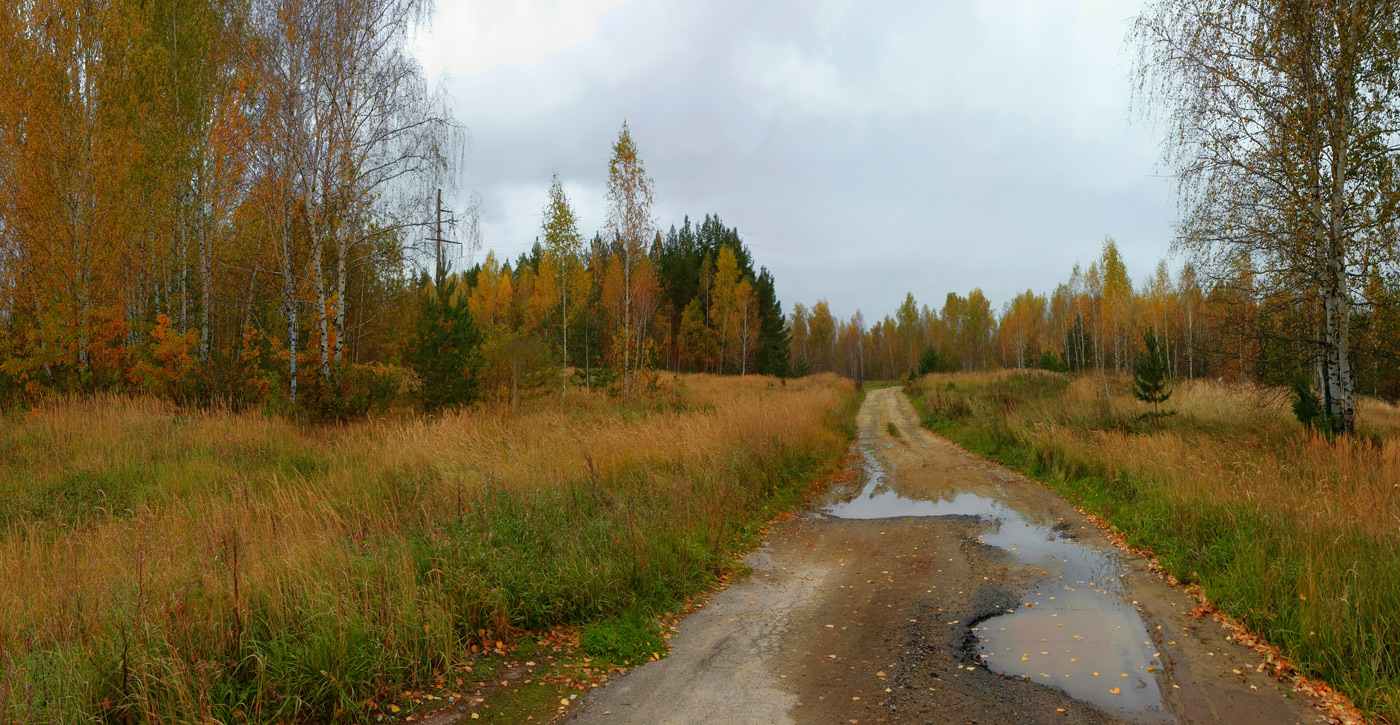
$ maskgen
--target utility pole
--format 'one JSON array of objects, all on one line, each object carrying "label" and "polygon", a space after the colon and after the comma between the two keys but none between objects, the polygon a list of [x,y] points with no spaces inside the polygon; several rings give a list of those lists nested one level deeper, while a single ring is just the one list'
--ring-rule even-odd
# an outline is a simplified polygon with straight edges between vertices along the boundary
[{"label": "utility pole", "polygon": [[435,259],[436,263],[435,270],[435,279],[440,281],[444,277],[442,247],[442,208],[441,189],[439,188],[436,193],[436,200],[435,247]]},{"label": "utility pole", "polygon": [[[435,243],[435,283],[440,285],[446,276],[446,269],[443,254],[443,244],[460,244],[460,242],[444,239],[442,234],[443,212],[447,211],[450,215],[453,210],[443,208],[441,189],[436,190],[436,214],[435,231],[433,239]],[[455,222],[449,215],[449,226]]]}]

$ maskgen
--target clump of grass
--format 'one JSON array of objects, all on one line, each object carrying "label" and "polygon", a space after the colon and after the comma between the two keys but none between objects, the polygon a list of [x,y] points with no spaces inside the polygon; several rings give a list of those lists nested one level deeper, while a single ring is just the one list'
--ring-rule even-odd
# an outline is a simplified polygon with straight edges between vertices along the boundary
[{"label": "clump of grass", "polygon": [[1378,400],[1362,400],[1359,436],[1333,440],[1303,430],[1293,417],[1283,392],[1200,380],[1179,384],[1171,402],[1179,412],[1159,427],[1133,421],[1142,406],[1129,399],[1126,379],[1110,378],[1112,418],[1104,416],[1099,402],[1103,383],[1098,377],[999,374],[927,377],[915,389],[927,425],[978,452],[1033,475],[1119,527],[1133,544],[1152,550],[1180,579],[1199,583],[1213,602],[1285,650],[1300,668],[1345,691],[1369,714],[1400,722],[1400,409]]},{"label": "clump of grass", "polygon": [[580,645],[583,651],[607,664],[628,665],[659,657],[668,650],[663,630],[657,619],[641,609],[634,607],[585,627],[580,636]]},{"label": "clump of grass", "polygon": [[711,584],[777,509],[797,503],[809,479],[837,464],[855,400],[851,385],[828,375],[771,387],[767,379],[690,376],[676,394],[626,402],[581,391],[527,403],[518,411],[488,406],[427,419],[387,417],[345,427],[307,429],[256,414],[182,411],[157,402],[113,396],[57,400],[0,428],[0,491],[28,503],[61,489],[58,503],[11,505],[0,517],[0,722],[364,720],[366,701],[447,668],[464,654],[529,630],[581,624],[636,608],[656,611]]},{"label": "clump of grass", "polygon": [[897,427],[892,421],[887,424],[887,430],[889,434],[893,437],[899,437],[900,435],[899,429]]}]

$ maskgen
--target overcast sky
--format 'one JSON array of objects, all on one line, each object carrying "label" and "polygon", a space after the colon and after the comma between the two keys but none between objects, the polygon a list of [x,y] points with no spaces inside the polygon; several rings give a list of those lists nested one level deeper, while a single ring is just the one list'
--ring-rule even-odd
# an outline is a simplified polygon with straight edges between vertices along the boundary
[{"label": "overcast sky", "polygon": [[1094,260],[1106,234],[1117,239],[1136,282],[1169,249],[1175,212],[1173,188],[1158,163],[1160,129],[1130,113],[1130,50],[1124,41],[1140,0],[918,0],[911,2],[854,2],[842,0],[440,0],[433,26],[416,47],[430,78],[443,75],[474,142],[461,175],[462,197],[474,189],[484,198],[483,248],[514,259],[536,238],[551,173],[558,172],[590,238],[603,222],[607,161],[621,123],[627,120],[655,185],[657,222],[662,229],[712,212],[737,227],[759,263],[773,271],[784,307],[825,297],[841,317],[862,308],[868,319],[890,313],[907,291],[937,308],[947,292],[981,287],[997,308],[1020,290],[1048,291],[1067,278],[1072,264]]}]

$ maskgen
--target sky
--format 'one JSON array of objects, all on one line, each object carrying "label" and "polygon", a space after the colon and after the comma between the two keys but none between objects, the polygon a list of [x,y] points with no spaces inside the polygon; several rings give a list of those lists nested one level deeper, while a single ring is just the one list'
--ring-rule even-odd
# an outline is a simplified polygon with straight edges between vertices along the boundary
[{"label": "sky", "polygon": [[938,309],[947,293],[980,287],[997,309],[1021,290],[1048,292],[1068,278],[1072,265],[1094,261],[1106,236],[1115,238],[1135,281],[1145,277],[1169,251],[1176,215],[1174,185],[1159,161],[1162,129],[1134,105],[1129,30],[1142,0],[537,0],[440,0],[433,23],[414,43],[428,77],[444,84],[472,141],[453,196],[458,209],[473,190],[483,200],[482,248],[513,259],[536,240],[552,174],[558,173],[588,238],[603,226],[610,147],[626,120],[654,185],[659,229],[712,213],[739,231],[757,261],[773,273],[784,308],[825,298],[842,318],[861,308],[868,319],[892,312],[907,292]]}]

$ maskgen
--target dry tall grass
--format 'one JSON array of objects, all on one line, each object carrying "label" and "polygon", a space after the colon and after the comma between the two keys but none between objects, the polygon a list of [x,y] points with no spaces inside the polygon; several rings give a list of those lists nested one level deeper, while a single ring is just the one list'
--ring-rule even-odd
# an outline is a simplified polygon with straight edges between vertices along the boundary
[{"label": "dry tall grass", "polygon": [[[850,385],[828,375],[779,385],[774,379],[685,376],[667,381],[667,391],[645,401],[623,402],[582,391],[530,403],[515,416],[503,408],[468,409],[431,420],[388,418],[339,428],[309,430],[263,415],[184,411],[155,400],[114,396],[56,401],[0,425],[0,495],[9,501],[0,547],[0,720],[61,719],[99,714],[132,720],[227,716],[262,719],[353,713],[365,693],[341,680],[391,687],[396,673],[344,673],[361,648],[400,648],[396,666],[452,657],[484,619],[495,623],[491,637],[578,605],[589,592],[540,593],[543,616],[499,593],[517,585],[481,579],[488,566],[458,561],[424,564],[427,551],[451,543],[469,526],[493,538],[493,521],[470,519],[473,509],[499,511],[512,527],[536,497],[558,502],[558,491],[583,480],[618,497],[635,496],[717,534],[737,515],[720,501],[697,513],[686,498],[695,486],[731,486],[723,477],[739,469],[755,482],[796,451],[812,461],[840,450],[837,413],[851,397]],[[285,673],[236,693],[238,678],[271,678],[260,663],[226,664],[248,653],[246,641],[310,636],[315,641]],[[621,514],[608,505],[586,502],[608,527]],[[81,681],[62,685],[44,680],[66,669]],[[610,539],[646,539],[645,525]],[[442,581],[450,568],[476,580]],[[519,575],[546,576],[559,561]],[[535,553],[506,547],[504,555],[528,559]],[[490,542],[470,556],[497,556]],[[618,586],[596,573],[599,591]],[[480,594],[456,591],[473,586],[496,587]],[[658,533],[676,527],[657,520]],[[370,656],[363,667],[385,666]]]},{"label": "dry tall grass", "polygon": [[[1168,420],[1159,433],[1119,428],[1096,430],[1086,439],[1084,421],[1093,414],[1095,380],[1080,377],[1067,388],[1060,413],[1072,423],[1042,425],[1035,435],[1046,443],[1084,447],[1088,454],[1107,463],[1112,471],[1131,471],[1168,484],[1167,490],[1183,501],[1204,498],[1290,519],[1307,535],[1349,530],[1400,543],[1400,407],[1379,400],[1363,399],[1360,404],[1359,436],[1330,440],[1316,434],[1307,435],[1293,417],[1287,397],[1279,391],[1202,381],[1179,386],[1169,402],[1180,420]],[[1115,396],[1114,407],[1125,414],[1139,412],[1144,406],[1128,396]],[[1037,414],[1025,409],[1013,414],[1029,425]]]}]

